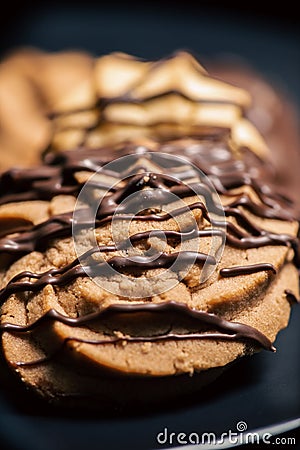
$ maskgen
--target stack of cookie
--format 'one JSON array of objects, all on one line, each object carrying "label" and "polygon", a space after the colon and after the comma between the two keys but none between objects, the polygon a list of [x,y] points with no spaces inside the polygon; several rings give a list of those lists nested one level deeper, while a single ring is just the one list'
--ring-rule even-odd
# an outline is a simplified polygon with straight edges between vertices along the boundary
[{"label": "stack of cookie", "polygon": [[[0,137],[4,165],[15,165],[2,173],[0,183],[1,321],[2,341],[6,362],[27,386],[55,403],[99,405],[105,402],[131,402],[159,400],[200,388],[234,360],[262,349],[274,351],[274,342],[279,331],[288,325],[291,305],[299,296],[298,222],[296,205],[286,195],[286,187],[277,186],[285,177],[278,171],[279,156],[275,158],[269,136],[266,142],[253,123],[265,109],[253,108],[249,92],[209,74],[191,54],[180,52],[158,62],[143,61],[121,53],[104,56],[96,60],[81,54],[46,55],[31,51],[14,55],[0,67],[0,86],[8,83],[4,73],[17,73],[11,97],[8,88],[4,114],[8,122]],[[20,87],[25,102],[15,99],[16,86]],[[18,113],[19,121],[9,122],[9,111]]]}]

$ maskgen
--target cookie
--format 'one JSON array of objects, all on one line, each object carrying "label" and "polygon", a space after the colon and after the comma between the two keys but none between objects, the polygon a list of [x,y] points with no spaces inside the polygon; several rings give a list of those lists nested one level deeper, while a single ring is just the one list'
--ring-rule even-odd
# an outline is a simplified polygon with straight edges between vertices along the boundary
[{"label": "cookie", "polygon": [[125,54],[111,54],[94,61],[92,72],[94,91],[63,98],[51,112],[52,136],[38,167],[10,169],[1,176],[0,220],[5,226],[0,241],[2,271],[0,296],[2,340],[4,355],[9,365],[25,384],[50,401],[61,404],[84,403],[94,408],[101,402],[126,403],[159,401],[200,388],[231,363],[262,349],[275,351],[274,342],[279,331],[287,326],[292,302],[299,297],[298,221],[295,207],[277,185],[277,169],[272,163],[272,149],[246,115],[252,99],[247,91],[209,75],[193,56],[183,51],[157,62],[142,61]]},{"label": "cookie", "polygon": [[0,169],[4,170],[15,165],[28,166],[40,162],[40,154],[50,142],[52,133],[51,112],[58,108],[62,111],[69,108],[70,103],[77,107],[87,107],[95,101],[95,94],[92,87],[92,78],[93,58],[87,54],[76,52],[63,52],[50,55],[34,49],[26,48],[10,55],[0,63],[0,100],[1,104],[0,119],[1,123],[0,138],[1,156]]}]

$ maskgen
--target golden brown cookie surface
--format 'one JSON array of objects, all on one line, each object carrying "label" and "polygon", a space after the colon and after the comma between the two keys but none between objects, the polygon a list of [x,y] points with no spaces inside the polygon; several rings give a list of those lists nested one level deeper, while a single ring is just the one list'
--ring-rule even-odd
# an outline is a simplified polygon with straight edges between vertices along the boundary
[{"label": "golden brown cookie surface", "polygon": [[[239,357],[262,348],[271,349],[278,331],[287,325],[291,307],[287,289],[299,296],[296,254],[298,225],[292,205],[276,190],[270,150],[259,133],[243,113],[251,100],[245,91],[210,77],[191,55],[181,53],[157,63],[142,62],[121,53],[100,58],[94,65],[95,99],[86,89],[61,99],[52,118],[53,136],[42,166],[29,169],[12,169],[2,176],[3,193],[1,198],[0,217],[6,231],[0,239],[3,270],[1,284],[3,347],[7,360],[27,384],[49,397],[73,393],[102,393],[104,384],[96,388],[95,371],[126,376],[145,376],[150,379],[197,372],[225,366]],[[7,263],[7,253],[16,261]]]}]

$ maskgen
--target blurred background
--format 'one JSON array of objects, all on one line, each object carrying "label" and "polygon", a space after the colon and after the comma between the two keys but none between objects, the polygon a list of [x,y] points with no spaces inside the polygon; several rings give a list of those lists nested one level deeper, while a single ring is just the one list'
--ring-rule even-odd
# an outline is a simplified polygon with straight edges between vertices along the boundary
[{"label": "blurred background", "polygon": [[[115,51],[123,51],[142,58],[155,59],[166,56],[178,49],[185,49],[193,52],[210,72],[226,80],[224,70],[218,71],[223,64],[228,63],[227,80],[247,88],[260,103],[269,108],[269,114],[278,109],[266,99],[265,89],[256,85],[254,79],[246,81],[230,72],[236,65],[254,69],[269,81],[276,91],[283,93],[299,110],[300,100],[300,22],[296,3],[289,0],[268,6],[267,2],[245,1],[236,2],[215,0],[194,2],[190,0],[139,0],[77,1],[57,0],[37,2],[8,0],[0,15],[0,59],[4,58],[20,47],[33,47],[52,52],[63,50],[82,50],[97,56]],[[288,119],[283,111],[277,118],[271,128],[272,134],[276,129],[284,138],[283,146],[294,148],[299,147],[299,138],[289,131],[278,130]],[[292,160],[281,152],[282,157],[277,160],[281,173],[291,174],[290,166],[294,173],[293,178],[298,179],[299,155]],[[22,138],[29,154],[28,147],[33,140],[31,130],[25,140],[25,134],[30,128],[24,123]],[[251,119],[267,139],[263,123],[261,107],[258,116],[255,112],[257,120]],[[7,160],[5,167],[11,166],[9,156],[14,154],[8,150],[0,135],[0,144]],[[20,131],[20,125],[25,119],[19,119],[9,136],[10,148],[12,140]],[[3,116],[0,120],[0,131],[4,129]],[[5,116],[12,117],[16,115],[11,110]],[[274,139],[268,143],[274,149]],[[6,84],[12,81],[10,75]],[[0,162],[4,168],[3,156]]]},{"label": "blurred background", "polygon": [[[290,97],[295,105],[300,106],[300,22],[297,2],[286,0],[282,2],[273,2],[271,8],[266,2],[242,1],[238,3],[231,1],[218,1],[194,2],[190,0],[172,1],[137,0],[99,2],[88,0],[84,1],[48,0],[37,2],[7,0],[0,13],[0,60],[16,49],[29,46],[48,51],[72,49],[88,51],[96,56],[114,51],[122,51],[148,59],[164,57],[177,49],[191,50],[203,60],[229,60],[252,67],[261,73]],[[244,418],[250,417],[253,425],[259,427],[263,422],[272,423],[273,418],[284,420],[288,419],[284,409],[276,406],[289,401],[278,394],[278,383],[269,383],[267,375],[263,382],[246,396]],[[299,400],[294,394],[298,384],[298,358],[286,359],[284,352],[270,363],[269,376],[277,373],[282,387],[290,381],[291,404],[289,408],[290,415],[299,410]],[[3,423],[10,442],[21,441],[24,429],[29,436],[31,428],[21,421],[20,416],[7,414],[10,408],[0,402],[0,408],[5,409]],[[221,422],[224,409],[217,403],[212,405],[211,414],[206,417],[207,422]],[[101,442],[106,425],[101,428],[98,423],[93,429],[89,428],[90,438]],[[74,433],[68,433],[69,428],[62,426],[58,419],[53,430],[62,430],[62,434],[77,440],[77,430],[70,428]],[[256,401],[275,414],[264,417],[257,416],[254,406]],[[293,344],[297,339],[297,330],[294,326],[294,333],[285,343],[290,352],[299,350]],[[299,165],[286,158],[280,164],[294,167],[295,176],[299,180]],[[239,404],[243,397],[237,386],[236,396],[232,395],[230,406]],[[52,422],[45,421],[42,430],[53,436]],[[230,421],[235,409],[228,410],[224,420]],[[19,427],[22,433],[10,433]],[[276,371],[272,366],[277,361]],[[292,175],[289,167],[287,176]],[[293,436],[289,431],[288,437]]]},{"label": "blurred background", "polygon": [[191,49],[203,58],[224,55],[233,55],[237,58],[242,58],[278,83],[284,84],[299,101],[300,45],[300,24],[297,3],[289,0],[282,2],[272,2],[272,6],[268,6],[266,2],[244,1],[238,2],[228,1],[224,2],[211,0],[202,2],[161,0],[161,1],[137,0],[97,2],[89,0],[83,1],[68,1],[46,0],[39,2],[8,0],[2,8],[0,19],[0,58],[13,49],[22,46],[32,46],[51,51],[66,49],[82,49],[97,55],[113,51],[120,50],[145,58],[157,58],[168,54],[178,48]]}]

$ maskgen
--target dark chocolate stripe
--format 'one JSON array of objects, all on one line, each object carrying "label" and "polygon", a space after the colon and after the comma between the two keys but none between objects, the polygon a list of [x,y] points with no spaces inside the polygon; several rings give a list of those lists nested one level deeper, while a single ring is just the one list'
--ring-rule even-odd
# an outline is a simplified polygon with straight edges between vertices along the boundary
[{"label": "dark chocolate stripe", "polygon": [[[51,240],[61,237],[66,237],[71,235],[72,227],[72,219],[73,213],[71,212],[54,216],[42,223],[34,226],[30,229],[27,229],[17,236],[6,238],[4,237],[0,239],[0,253],[3,252],[21,254],[29,253],[47,246]],[[164,221],[196,209],[200,209],[207,220],[210,221],[209,215],[205,206],[201,201],[176,209],[169,213],[161,214],[135,215],[133,219],[144,221]],[[111,221],[112,217],[116,220],[127,220],[133,218],[131,214],[126,214],[108,215],[114,209],[105,203],[100,205],[96,221],[94,222],[86,221],[74,226],[84,228],[88,228],[102,225]]]},{"label": "dark chocolate stripe", "polygon": [[241,266],[236,266],[228,268],[224,268],[220,270],[220,275],[223,277],[233,277],[241,275],[247,275],[263,271],[270,271],[274,273],[272,274],[276,274],[276,270],[274,266],[272,264],[268,263],[258,263],[260,264],[256,264]]},{"label": "dark chocolate stripe", "polygon": [[[67,213],[54,216],[42,224],[36,225],[30,229],[26,228],[21,234],[15,237],[6,238],[4,237],[0,239],[0,252],[6,252],[18,254],[23,254],[46,247],[52,239],[60,237],[65,237],[71,234],[72,224],[72,213]],[[253,248],[254,246],[277,245],[288,245],[294,242],[294,249],[296,248],[295,239],[288,235],[271,233],[266,232],[253,224],[245,215],[242,211],[235,207],[224,206],[225,215],[235,217],[239,224],[246,230],[253,235],[247,238],[237,240],[227,232],[228,239],[230,244],[241,248]],[[101,203],[99,208],[95,225],[99,226],[110,221],[115,210],[121,200],[135,190],[137,186],[144,187],[145,174],[141,174],[129,179],[128,185],[106,197]],[[148,220],[163,221],[176,216],[193,209],[200,208],[206,220],[211,221],[207,211],[221,214],[219,208],[214,202],[209,189],[200,184],[197,189],[198,193],[204,196],[208,204],[208,210],[204,204],[200,202],[173,211],[164,215],[152,214],[135,216],[135,220]],[[170,191],[176,195],[183,196],[190,192],[191,188],[177,181],[177,184]],[[153,187],[161,184],[163,176],[159,174],[148,174],[150,177],[148,183]],[[153,191],[149,190],[148,195],[149,202],[156,201],[162,192],[160,189],[154,189]],[[131,218],[131,216],[119,214],[114,216],[115,220],[125,220]],[[165,179],[170,183],[174,182],[173,177],[166,176]],[[224,223],[214,221],[213,224],[224,227]],[[85,223],[81,226],[92,226],[95,224],[89,223]],[[228,227],[232,230],[232,224],[228,223]]]},{"label": "dark chocolate stripe", "polygon": [[[74,318],[66,316],[53,309],[50,310],[33,323],[28,325],[17,325],[9,323],[1,323],[0,328],[3,331],[22,333],[29,332],[48,321],[58,321],[72,327],[82,326],[92,321],[98,320],[104,317],[111,317],[119,314],[148,313],[159,313],[168,314],[172,312],[179,313],[181,317],[184,316],[193,318],[203,325],[212,327],[221,330],[222,334],[217,337],[222,339],[250,339],[262,347],[269,350],[275,350],[271,342],[266,336],[256,329],[248,325],[236,322],[228,321],[214,314],[201,311],[191,308],[184,304],[174,301],[167,301],[169,302],[157,303],[121,304],[113,304],[102,310]],[[150,340],[157,340],[164,339],[162,336],[149,336]],[[185,334],[183,335],[178,335],[178,339],[182,338],[185,339],[192,337]],[[205,332],[196,338],[205,338]],[[148,337],[142,337],[143,341]],[[217,338],[213,334],[212,338]],[[112,342],[108,338],[108,343]],[[106,339],[103,343],[107,343]]]},{"label": "dark chocolate stripe", "polygon": [[[175,252],[170,254],[162,253],[149,257],[147,256],[133,256],[131,257],[115,256],[104,262],[91,261],[88,265],[83,265],[83,259],[87,258],[99,251],[98,247],[90,250],[78,260],[74,260],[71,264],[64,266],[60,269],[52,269],[40,274],[28,271],[23,272],[15,276],[4,288],[0,290],[0,303],[5,301],[9,296],[18,292],[37,292],[47,285],[60,286],[66,285],[78,278],[89,276],[93,277],[107,275],[111,275],[106,266],[109,266],[119,272],[130,270],[137,270],[141,271],[159,268],[170,268],[174,270],[178,270],[183,267],[194,263],[215,265],[216,261],[213,256],[198,252],[188,251]],[[37,279],[35,281],[17,281],[25,277]]]},{"label": "dark chocolate stripe", "polygon": [[[110,160],[107,158],[102,159],[106,149],[97,149],[97,151],[90,151],[85,148],[85,152],[81,151],[72,151],[64,152],[59,161],[61,166],[54,166],[46,164],[40,168],[30,169],[13,169],[3,174],[0,179],[1,196],[0,197],[0,204],[8,202],[33,199],[51,199],[54,195],[63,194],[70,194],[77,195],[81,186],[77,182],[74,177],[75,172],[81,170],[95,171],[101,169],[102,165]],[[211,180],[217,190],[224,195],[233,196],[228,189],[235,187],[240,187],[246,184],[252,187],[260,198],[261,205],[256,204],[244,193],[234,200],[233,206],[243,206],[263,217],[267,217],[276,218],[284,220],[292,220],[291,214],[282,207],[275,197],[273,199],[271,192],[266,196],[263,192],[266,188],[264,185],[260,186],[257,180],[251,178],[247,173],[240,175],[235,168],[231,174],[223,173],[221,168],[222,164],[215,162],[212,154],[209,167],[205,167],[204,172],[211,176]],[[203,170],[203,162],[189,156],[182,148],[178,153],[174,150],[171,154],[182,156],[197,166]],[[128,149],[124,148],[123,151],[113,152],[112,158],[134,153],[135,148]],[[210,166],[220,167],[220,171],[217,181]],[[240,178],[237,183],[232,180],[238,176]],[[48,155],[48,160],[52,162],[51,158]],[[167,175],[160,175],[162,179]],[[213,149],[209,150],[213,154]],[[26,189],[26,195],[23,194]],[[232,163],[234,166],[235,160]]]},{"label": "dark chocolate stripe", "polygon": [[223,340],[227,341],[242,340],[248,339],[254,342],[263,348],[270,351],[275,352],[276,348],[271,344],[270,346],[266,347],[259,341],[252,336],[245,336],[238,332],[234,334],[229,334],[218,332],[192,333],[185,333],[187,334],[172,333],[150,336],[136,336],[116,337],[108,339],[104,339],[94,340],[75,337],[67,337],[57,349],[46,357],[31,361],[25,362],[24,361],[10,362],[13,367],[20,367],[35,366],[49,362],[57,356],[69,342],[76,342],[85,344],[98,345],[116,344],[122,342],[161,342],[171,340],[179,341],[192,339],[193,340]]},{"label": "dark chocolate stripe", "polygon": [[296,296],[291,290],[287,289],[283,292],[285,292],[287,300],[292,304],[298,304],[300,303],[300,299],[296,297]]},{"label": "dark chocolate stripe", "polygon": [[239,103],[234,101],[219,99],[209,99],[201,97],[196,99],[192,98],[178,90],[174,89],[172,90],[164,91],[151,96],[139,97],[141,98],[135,97],[129,92],[121,96],[115,97],[103,97],[99,100],[98,104],[100,108],[104,109],[108,106],[118,104],[136,104],[138,105],[146,102],[146,103],[160,99],[168,96],[175,95],[184,99],[192,101],[196,103],[211,104],[224,104],[235,105],[239,106]]}]

